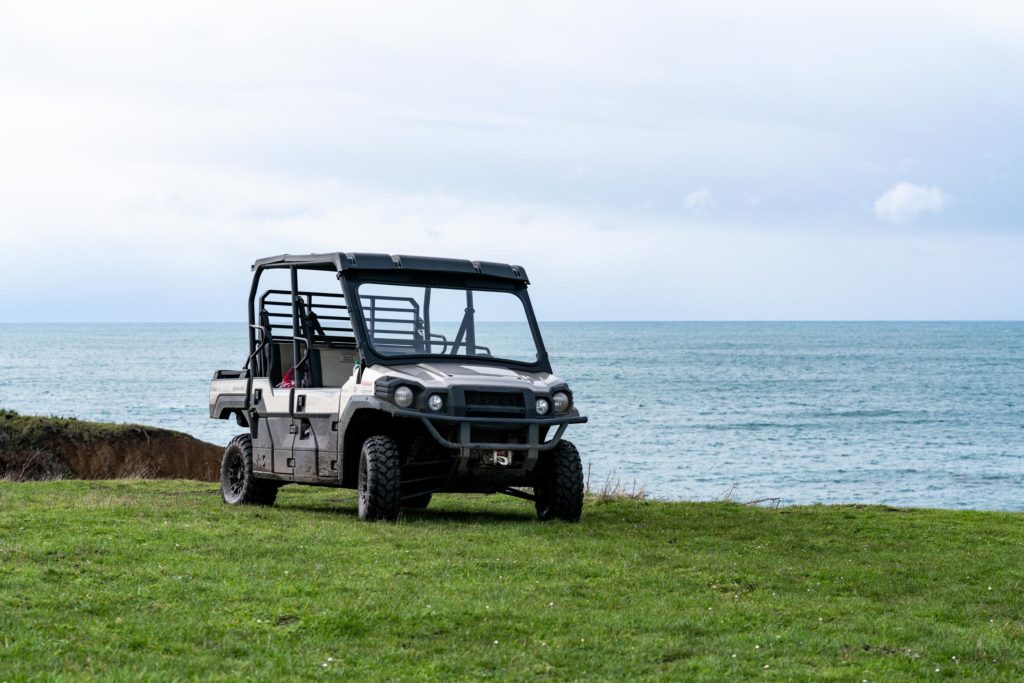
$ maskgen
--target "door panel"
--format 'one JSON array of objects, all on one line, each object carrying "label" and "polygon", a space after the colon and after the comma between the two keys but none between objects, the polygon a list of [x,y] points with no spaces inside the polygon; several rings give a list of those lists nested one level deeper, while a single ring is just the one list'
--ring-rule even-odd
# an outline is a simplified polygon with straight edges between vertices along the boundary
[{"label": "door panel", "polygon": [[254,441],[254,469],[290,477],[294,472],[292,449],[295,436],[292,429],[292,419],[289,413],[289,401],[291,389],[275,389],[267,378],[256,378],[253,382],[252,404],[258,415],[257,437]]},{"label": "door panel", "polygon": [[267,423],[267,418],[263,417],[257,417],[254,424],[253,455],[253,467],[255,472],[272,472],[272,467],[273,443],[270,430]]},{"label": "door panel", "polygon": [[327,417],[315,417],[310,419],[311,424],[318,443],[317,472],[317,478],[324,479],[336,480],[341,475],[337,464],[338,456],[338,424],[337,415]]},{"label": "door panel", "polygon": [[254,471],[267,473],[272,472],[272,461],[274,446],[273,436],[267,421],[267,408],[264,399],[269,393],[271,384],[264,378],[254,378],[252,382],[251,406],[256,415],[254,422],[253,435],[253,461]]},{"label": "door panel", "polygon": [[309,419],[296,416],[293,423],[296,428],[293,444],[293,454],[295,466],[294,474],[297,481],[311,481],[315,479],[316,471],[317,447],[317,440]]},{"label": "door panel", "polygon": [[336,463],[337,455],[337,439],[332,427],[336,420],[341,391],[340,388],[315,388],[311,389],[296,389],[294,403],[294,422],[297,432],[293,443],[296,480],[309,481],[327,480],[337,479],[337,472],[331,470],[332,462]]},{"label": "door panel", "polygon": [[277,474],[290,476],[294,474],[294,462],[292,449],[295,436],[293,429],[292,419],[286,415],[275,415],[267,418],[267,422],[274,445],[272,456],[272,471]]}]

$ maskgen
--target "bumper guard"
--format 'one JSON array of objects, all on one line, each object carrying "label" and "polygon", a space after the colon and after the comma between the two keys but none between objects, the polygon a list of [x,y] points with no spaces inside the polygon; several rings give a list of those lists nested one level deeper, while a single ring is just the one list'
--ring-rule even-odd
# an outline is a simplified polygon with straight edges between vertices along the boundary
[{"label": "bumper guard", "polygon": [[[558,444],[568,425],[586,423],[589,418],[577,414],[558,417],[542,418],[513,418],[469,417],[446,415],[426,415],[420,411],[403,409],[395,407],[394,416],[420,419],[433,438],[443,447],[460,451],[460,471],[465,469],[471,450],[509,450],[529,452],[524,467],[531,471],[540,451],[550,450]],[[519,444],[479,442],[471,441],[471,428],[474,424],[501,427],[528,427],[527,443]],[[433,422],[436,422],[459,424],[459,442],[453,442],[442,436]],[[546,441],[540,441],[540,430],[541,426],[558,426],[555,434]]]}]

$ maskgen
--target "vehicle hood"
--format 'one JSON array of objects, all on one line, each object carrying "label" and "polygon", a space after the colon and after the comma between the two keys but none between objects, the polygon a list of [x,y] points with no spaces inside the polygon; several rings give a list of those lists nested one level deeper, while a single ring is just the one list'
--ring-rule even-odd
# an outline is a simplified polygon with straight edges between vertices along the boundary
[{"label": "vehicle hood", "polygon": [[468,362],[446,362],[442,363],[422,363],[411,365],[391,366],[385,369],[380,367],[381,375],[392,377],[406,378],[428,388],[446,388],[456,386],[485,386],[522,389],[529,388],[538,391],[544,391],[563,382],[553,375],[545,372],[530,372]]}]

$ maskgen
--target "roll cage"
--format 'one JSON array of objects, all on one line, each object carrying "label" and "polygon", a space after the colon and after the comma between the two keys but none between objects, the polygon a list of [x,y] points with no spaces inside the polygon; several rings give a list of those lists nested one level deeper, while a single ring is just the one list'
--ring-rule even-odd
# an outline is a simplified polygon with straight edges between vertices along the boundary
[{"label": "roll cage", "polygon": [[[410,256],[337,252],[324,254],[282,255],[255,261],[249,300],[249,354],[245,368],[253,375],[270,377],[274,383],[281,381],[282,371],[278,345],[270,342],[291,341],[294,375],[308,377],[311,386],[319,386],[322,369],[315,348],[355,349],[358,354],[360,370],[373,365],[406,365],[421,362],[435,362],[446,357],[429,351],[438,336],[423,328],[421,312],[413,299],[358,293],[359,285],[364,283],[446,287],[511,293],[520,299],[537,349],[537,359],[531,362],[474,355],[471,362],[550,373],[551,366],[527,292],[528,280],[523,267],[498,263]],[[408,329],[410,353],[394,356],[379,354],[371,342],[369,331],[382,324]],[[299,290],[297,273],[301,270],[335,272],[340,284],[340,292]],[[290,289],[267,289],[260,295],[260,276],[268,269],[288,269],[290,276]],[[458,334],[467,341],[451,340],[455,344],[473,344],[473,317],[467,316]],[[349,306],[351,301],[362,301],[363,305]]]}]

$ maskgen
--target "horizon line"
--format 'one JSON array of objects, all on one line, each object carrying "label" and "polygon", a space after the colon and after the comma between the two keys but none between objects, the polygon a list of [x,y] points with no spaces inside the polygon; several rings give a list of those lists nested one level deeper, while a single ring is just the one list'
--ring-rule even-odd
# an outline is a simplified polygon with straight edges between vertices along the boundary
[{"label": "horizon line", "polygon": [[[545,324],[552,323],[641,323],[652,324],[675,323],[850,323],[1022,323],[1024,319],[1004,318],[882,318],[814,319],[783,318],[777,319],[761,318],[735,319],[579,319],[538,319],[539,323]],[[217,320],[109,320],[75,321],[48,320],[44,321],[17,320],[19,321],[0,321],[0,325],[172,325],[247,325],[247,321]],[[520,322],[518,321],[485,321],[480,321],[484,323],[497,322]]]}]

